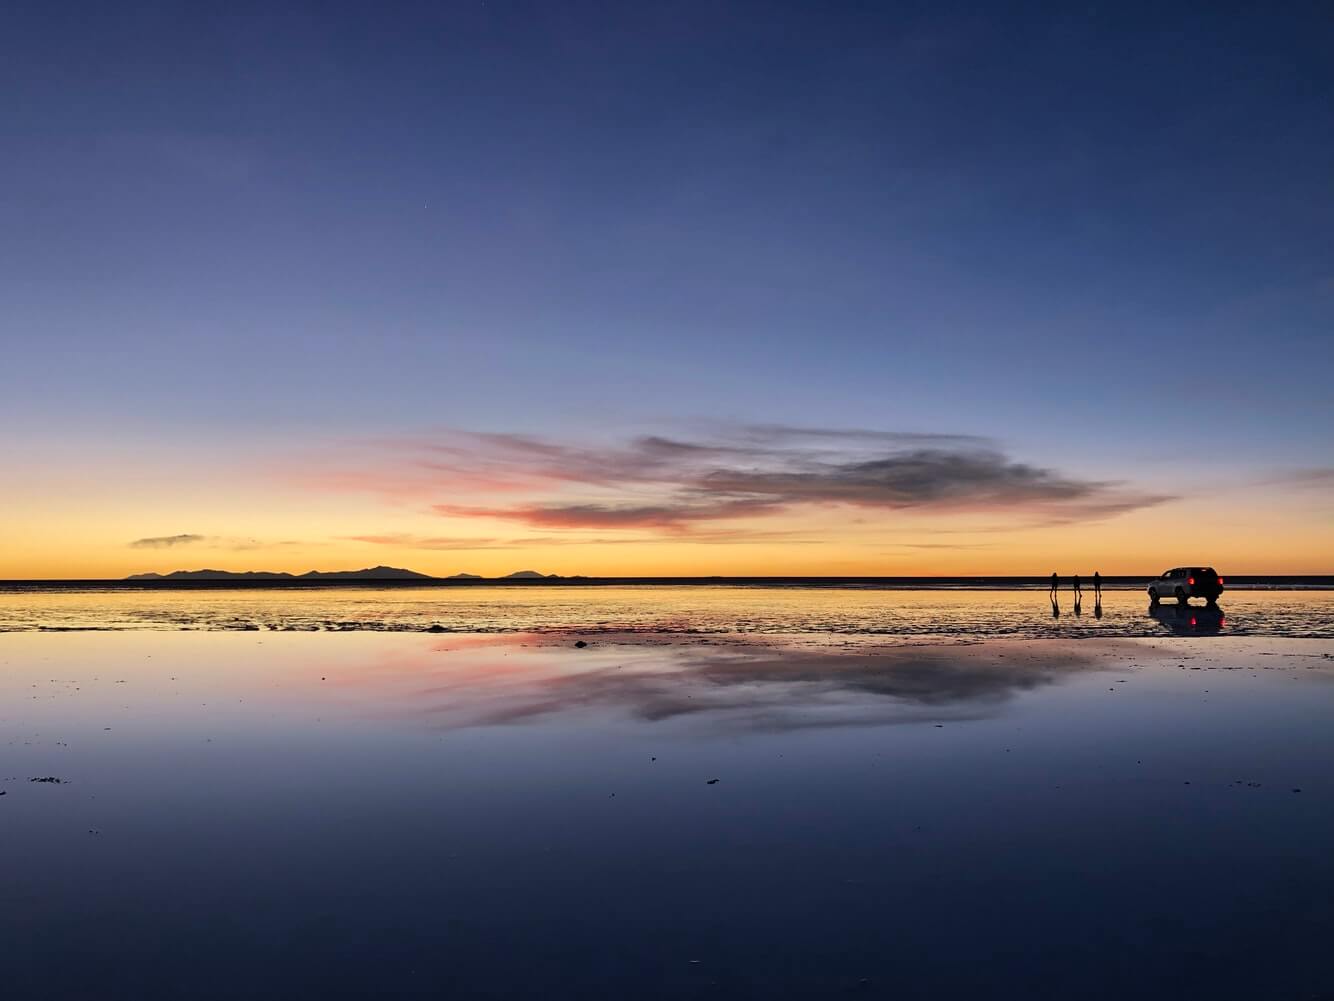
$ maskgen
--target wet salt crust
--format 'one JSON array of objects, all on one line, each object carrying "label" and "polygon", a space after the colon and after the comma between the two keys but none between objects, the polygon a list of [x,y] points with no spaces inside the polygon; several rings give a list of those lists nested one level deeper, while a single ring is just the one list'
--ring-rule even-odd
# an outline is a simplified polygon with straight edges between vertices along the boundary
[{"label": "wet salt crust", "polygon": [[946,591],[656,586],[587,588],[546,586],[538,588],[323,588],[313,589],[0,591],[0,631],[157,629],[161,630],[489,632],[634,633],[675,637],[724,634],[1000,638],[1043,638],[1222,634],[1334,638],[1334,591],[1237,591],[1226,594],[1219,610],[1196,604],[1182,610],[1169,601],[1151,610],[1145,594],[1130,590],[1106,591],[1100,606],[1089,593],[1076,613],[1068,593],[1062,594],[1055,617],[1045,593],[1028,590]]}]

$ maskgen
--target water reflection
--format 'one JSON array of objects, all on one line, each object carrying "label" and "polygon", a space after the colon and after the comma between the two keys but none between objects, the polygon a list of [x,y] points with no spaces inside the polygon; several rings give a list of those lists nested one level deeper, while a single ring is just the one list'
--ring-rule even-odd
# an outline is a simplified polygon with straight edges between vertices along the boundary
[{"label": "water reflection", "polygon": [[[548,648],[516,652],[520,665],[511,657],[506,676],[437,674],[431,686],[410,692],[416,713],[424,707],[435,723],[451,726],[482,726],[524,723],[560,714],[588,711],[604,718],[610,714],[653,723],[706,717],[709,728],[780,731],[815,727],[868,725],[930,719],[973,719],[988,716],[1013,696],[1094,668],[1096,655],[1063,647],[1041,650],[953,645],[906,647],[873,653],[752,647],[726,648],[638,647],[594,647],[579,653],[580,669],[570,671],[569,655]],[[402,666],[420,680],[423,666]]]},{"label": "water reflection", "polygon": [[1226,620],[1223,610],[1217,604],[1203,607],[1173,604],[1169,604],[1149,605],[1148,614],[1175,635],[1200,635],[1217,634],[1225,628]]},{"label": "water reflection", "polygon": [[[1200,998],[1302,998],[1328,979],[1323,950],[1334,930],[1326,846],[1334,836],[1327,762],[1334,756],[1334,685],[1301,682],[1329,677],[1328,642],[1213,643],[1199,673],[1178,668],[1181,643],[1091,640],[852,646],[843,638],[716,644],[698,636],[664,643],[484,636],[222,633],[0,634],[1,834],[10,864],[0,904],[4,997],[31,999],[131,997],[145,1001],[317,998],[954,998],[1169,998],[1187,981]],[[1014,717],[959,727],[849,725],[999,714],[1010,699]],[[1026,615],[1048,625],[1043,608],[1029,596]]]}]

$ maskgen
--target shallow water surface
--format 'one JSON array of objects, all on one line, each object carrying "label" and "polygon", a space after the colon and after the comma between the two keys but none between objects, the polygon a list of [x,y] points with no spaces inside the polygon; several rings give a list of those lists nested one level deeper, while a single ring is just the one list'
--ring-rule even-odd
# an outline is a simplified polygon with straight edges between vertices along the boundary
[{"label": "shallow water surface", "polygon": [[1185,611],[1166,601],[1151,614],[1146,595],[1140,590],[1107,590],[1099,604],[1090,590],[1077,610],[1068,589],[1061,592],[1055,615],[1045,592],[1028,590],[891,590],[844,588],[644,585],[593,587],[387,587],[196,589],[79,589],[0,591],[0,631],[39,629],[145,629],[406,631],[635,633],[677,635],[736,633],[990,638],[995,637],[1053,638],[1099,636],[1150,636],[1170,632],[1334,638],[1334,591],[1236,591],[1225,594],[1220,614],[1197,603]]},{"label": "shallow water surface", "polygon": [[0,637],[0,849],[8,863],[0,909],[6,995],[19,998],[696,997],[1092,998],[1304,998],[1334,986],[1323,951],[1334,928],[1334,865],[1326,847],[1334,836],[1334,642],[1162,634],[1157,639],[992,640],[754,635],[670,637],[535,635],[153,632],[8,633]]}]

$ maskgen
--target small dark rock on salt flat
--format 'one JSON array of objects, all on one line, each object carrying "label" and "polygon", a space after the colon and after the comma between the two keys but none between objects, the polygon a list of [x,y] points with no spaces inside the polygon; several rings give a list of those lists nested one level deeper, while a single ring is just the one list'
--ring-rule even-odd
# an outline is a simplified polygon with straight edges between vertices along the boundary
[{"label": "small dark rock on salt flat", "polygon": [[587,647],[587,641],[579,640],[575,642],[574,646],[581,649]]},{"label": "small dark rock on salt flat", "polygon": [[708,780],[706,784],[710,785],[717,784],[720,780],[716,778]]},{"label": "small dark rock on salt flat", "polygon": [[38,783],[63,784],[65,780],[58,777],[50,776],[46,776],[42,777],[33,777],[28,781]]}]

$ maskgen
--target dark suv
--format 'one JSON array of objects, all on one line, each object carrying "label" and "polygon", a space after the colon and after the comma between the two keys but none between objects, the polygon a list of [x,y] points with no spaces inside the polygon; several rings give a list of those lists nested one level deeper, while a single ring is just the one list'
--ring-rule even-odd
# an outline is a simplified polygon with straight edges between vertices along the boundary
[{"label": "dark suv", "polygon": [[1152,603],[1157,604],[1162,597],[1175,597],[1179,604],[1184,604],[1192,597],[1204,597],[1209,604],[1215,603],[1224,590],[1224,580],[1211,567],[1183,567],[1166,571],[1148,586],[1148,594]]}]

